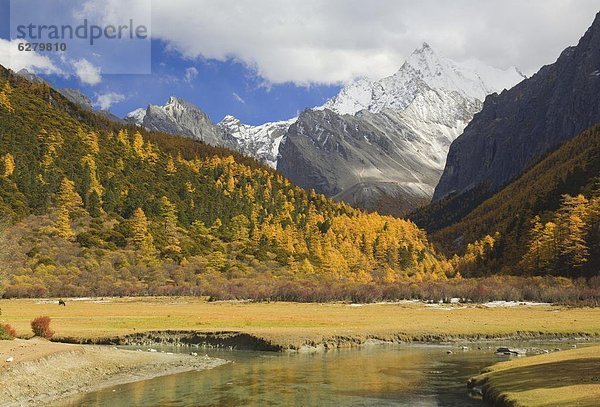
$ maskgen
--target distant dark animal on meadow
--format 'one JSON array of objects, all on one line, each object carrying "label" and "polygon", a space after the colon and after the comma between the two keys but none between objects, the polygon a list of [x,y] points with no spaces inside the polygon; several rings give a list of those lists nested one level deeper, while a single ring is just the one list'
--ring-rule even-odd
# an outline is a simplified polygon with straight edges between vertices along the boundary
[{"label": "distant dark animal on meadow", "polygon": [[58,305],[61,306],[61,305],[66,307],[66,305],[65,301],[64,301],[61,299],[59,299]]}]

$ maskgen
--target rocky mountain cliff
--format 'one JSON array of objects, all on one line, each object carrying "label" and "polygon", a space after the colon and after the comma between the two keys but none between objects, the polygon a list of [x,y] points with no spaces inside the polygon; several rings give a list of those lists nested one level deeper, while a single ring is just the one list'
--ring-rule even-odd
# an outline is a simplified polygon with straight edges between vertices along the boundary
[{"label": "rocky mountain cliff", "polygon": [[277,164],[280,144],[287,130],[291,124],[295,122],[296,118],[285,121],[269,122],[261,125],[255,126],[242,123],[239,119],[229,115],[224,118],[217,126],[222,130],[225,144],[229,147],[244,154],[251,156],[268,165],[275,168]]},{"label": "rocky mountain cliff", "polygon": [[524,78],[515,67],[504,71],[493,68],[482,69],[485,73],[479,74],[473,69],[438,56],[427,43],[414,52],[396,74],[378,81],[358,80],[344,87],[339,94],[321,107],[305,111],[289,129],[280,148],[280,157],[277,168],[295,183],[366,209],[399,215],[429,201],[444,167],[447,152],[452,141],[459,135],[475,113],[481,109],[481,101],[489,92],[511,86]]},{"label": "rocky mountain cliff", "polygon": [[264,163],[274,168],[277,160],[279,145],[286,130],[294,120],[267,123],[257,126],[253,126],[245,124],[235,117],[228,115],[219,124],[214,124],[206,113],[193,104],[173,96],[164,105],[160,106],[150,104],[146,109],[140,108],[131,112],[125,117],[125,121],[152,130],[186,136],[212,145],[226,147],[255,158]]},{"label": "rocky mountain cliff", "polygon": [[145,109],[137,109],[130,113],[125,117],[125,121],[141,126],[147,129],[162,132],[173,134],[182,135],[214,145],[223,145],[224,143],[220,129],[212,123],[207,114],[193,104],[179,98],[171,96],[164,106],[153,105],[151,104]]},{"label": "rocky mountain cliff", "polygon": [[488,96],[480,113],[475,116],[464,132],[451,146],[444,172],[434,194],[434,200],[438,200],[452,193],[458,194],[477,188],[497,189],[524,171],[547,152],[589,127],[600,121],[600,23],[600,12],[577,46],[566,48],[555,63],[544,67],[536,74],[508,91]]}]

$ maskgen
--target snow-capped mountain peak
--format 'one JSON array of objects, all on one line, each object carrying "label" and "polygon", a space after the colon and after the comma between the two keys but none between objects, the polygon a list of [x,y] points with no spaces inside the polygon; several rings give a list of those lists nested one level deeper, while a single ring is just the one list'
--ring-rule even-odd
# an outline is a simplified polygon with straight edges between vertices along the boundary
[{"label": "snow-capped mountain peak", "polygon": [[271,122],[256,126],[244,124],[240,120],[233,116],[227,114],[217,126],[222,129],[227,138],[230,145],[240,152],[250,155],[275,168],[277,163],[279,147],[285,133],[291,124],[295,122],[296,118],[284,121]]},{"label": "snow-capped mountain peak", "polygon": [[366,78],[362,77],[343,87],[337,96],[325,103],[323,107],[334,111],[339,114],[353,114],[361,110],[369,110],[374,97],[373,90],[374,84]]},{"label": "snow-capped mountain peak", "polygon": [[139,108],[129,113],[125,116],[125,120],[131,123],[135,124],[139,126],[142,126],[147,110],[146,108]]},{"label": "snow-capped mountain peak", "polygon": [[296,125],[290,127],[280,148],[280,158],[276,168],[297,184],[307,188],[311,188],[360,207],[401,214],[403,210],[411,209],[430,198],[444,168],[448,149],[481,107],[483,101],[488,94],[511,87],[524,78],[515,68],[502,70],[472,63],[457,63],[436,53],[428,43],[422,43],[393,75],[379,80],[357,79],[343,87],[339,93],[323,105],[300,115]]},{"label": "snow-capped mountain peak", "polygon": [[405,66],[409,66],[421,72],[421,79],[429,77],[441,76],[447,68],[447,63],[437,55],[428,43],[424,42],[421,47],[414,50],[413,52],[405,62],[403,67],[399,69],[398,73],[401,73]]},{"label": "snow-capped mountain peak", "polygon": [[124,119],[129,122],[143,127],[144,120],[147,114],[148,110],[159,109],[173,118],[177,114],[181,115],[181,114],[185,109],[185,104],[189,104],[188,103],[174,96],[170,96],[166,103],[162,106],[149,104],[147,108],[139,108],[127,114]]},{"label": "snow-capped mountain peak", "polygon": [[525,77],[514,67],[503,70],[487,66],[481,63],[471,61],[467,63],[460,64],[438,55],[428,43],[424,42],[421,47],[415,50],[396,73],[388,77],[375,81],[370,81],[364,78],[359,78],[345,86],[339,94],[324,104],[321,108],[327,108],[339,114],[354,114],[361,110],[368,110],[376,114],[384,109],[401,111],[407,108],[418,95],[428,88],[456,92],[467,98],[483,101],[488,94],[501,91],[505,88],[510,88]]},{"label": "snow-capped mountain peak", "polygon": [[420,49],[415,50],[402,67],[395,75],[401,79],[405,73],[409,73],[422,80],[432,88],[456,91],[470,97],[483,101],[487,95],[511,87],[524,78],[523,74],[514,67],[503,70],[486,65],[477,61],[472,61],[465,63],[457,63],[447,58],[439,57],[428,44],[424,43]]},{"label": "snow-capped mountain peak", "polygon": [[222,127],[231,128],[239,126],[245,126],[239,119],[234,116],[230,115],[226,115],[221,121],[218,125]]},{"label": "snow-capped mountain peak", "polygon": [[171,96],[164,105],[150,105],[146,108],[136,109],[125,116],[125,121],[153,130],[186,136],[206,142],[210,144],[227,147],[253,157],[275,168],[278,155],[279,146],[285,132],[295,119],[284,121],[268,123],[257,126],[248,125],[231,115],[225,116],[221,122],[215,125],[203,111],[193,104],[175,96]]},{"label": "snow-capped mountain peak", "polygon": [[464,93],[469,96],[481,99],[485,98],[486,93],[483,84],[475,73],[468,75],[455,63],[448,59],[439,57],[427,43],[423,43],[422,47],[414,51],[399,70],[392,77],[396,83],[400,83],[410,80],[419,79],[426,83],[429,87],[436,89],[442,89]]}]

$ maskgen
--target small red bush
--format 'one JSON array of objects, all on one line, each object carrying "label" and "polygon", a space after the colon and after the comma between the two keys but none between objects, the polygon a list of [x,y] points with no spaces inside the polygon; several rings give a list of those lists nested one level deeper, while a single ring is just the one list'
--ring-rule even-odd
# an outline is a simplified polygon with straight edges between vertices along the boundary
[{"label": "small red bush", "polygon": [[9,335],[14,338],[17,336],[16,331],[10,324],[4,324],[3,327],[5,332]]},{"label": "small red bush", "polygon": [[47,316],[40,316],[31,321],[31,326],[32,330],[35,335],[43,338],[50,339],[55,333],[50,329],[50,325],[51,319]]},{"label": "small red bush", "polygon": [[0,324],[0,340],[10,340],[15,338],[16,336],[16,332],[14,328],[11,325],[7,324]]}]

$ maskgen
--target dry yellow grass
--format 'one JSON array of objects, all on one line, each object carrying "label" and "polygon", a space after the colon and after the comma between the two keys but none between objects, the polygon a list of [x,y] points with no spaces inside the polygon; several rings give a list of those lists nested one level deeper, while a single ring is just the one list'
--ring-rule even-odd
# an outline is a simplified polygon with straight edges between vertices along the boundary
[{"label": "dry yellow grass", "polygon": [[600,346],[593,346],[584,348],[498,363],[489,368],[488,372],[474,378],[475,382],[483,386],[487,398],[493,401],[494,405],[539,407],[546,406],[562,407],[581,406],[598,406],[600,398]]},{"label": "dry yellow grass", "polygon": [[284,346],[298,346],[310,341],[318,342],[324,338],[339,336],[363,338],[369,335],[384,339],[399,334],[407,338],[432,336],[499,336],[525,332],[568,335],[576,332],[600,336],[600,308],[569,308],[554,306],[520,306],[509,308],[494,308],[450,306],[428,307],[418,304],[375,304],[360,306],[341,304],[256,303],[223,302],[209,303],[201,299],[189,297],[109,298],[101,300],[67,300],[67,307],[59,307],[56,301],[31,299],[0,300],[0,322],[9,323],[15,327],[19,335],[30,336],[30,320],[42,314],[52,317],[52,327],[58,337],[98,338],[155,330],[194,330],[208,332],[223,330],[241,331],[265,338],[276,344]]}]

